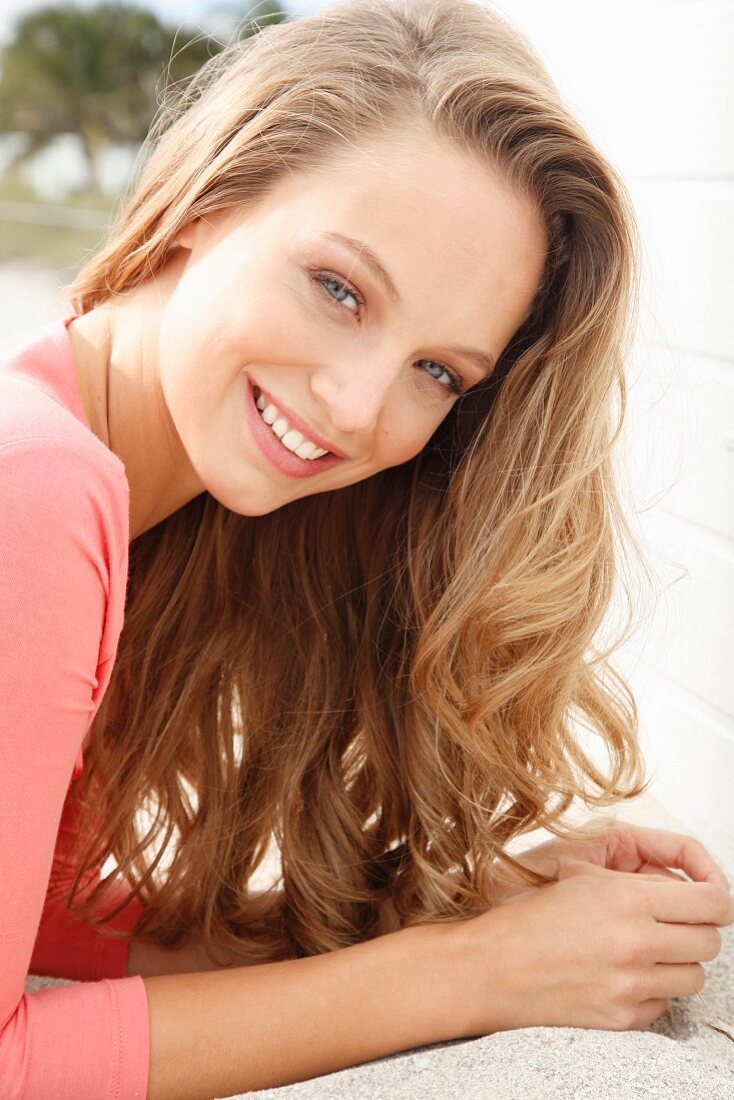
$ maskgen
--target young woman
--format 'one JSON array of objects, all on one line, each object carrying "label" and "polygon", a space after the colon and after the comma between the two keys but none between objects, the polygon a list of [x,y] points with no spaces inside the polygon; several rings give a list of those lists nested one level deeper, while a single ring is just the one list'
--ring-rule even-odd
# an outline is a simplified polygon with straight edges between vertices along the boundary
[{"label": "young woman", "polygon": [[[272,27],[216,56],[156,118],[139,178],[107,242],[73,281],[69,316],[5,345],[0,387],[2,691],[0,1073],[5,1097],[194,1099],[290,1083],[425,1043],[539,1024],[618,1029],[646,1026],[676,997],[699,991],[734,909],[723,872],[695,839],[607,820],[572,829],[563,818],[574,797],[608,807],[645,789],[634,698],[596,639],[633,536],[625,521],[612,458],[626,399],[624,364],[634,326],[637,246],[633,211],[621,180],[570,114],[530,45],[492,10],[469,0],[353,0],[311,17]],[[280,883],[258,894],[249,883],[274,835],[283,860]],[[606,774],[581,751],[573,722],[583,718],[611,752]],[[507,843],[541,825],[559,837],[514,861]],[[27,971],[91,981],[24,994]]]}]

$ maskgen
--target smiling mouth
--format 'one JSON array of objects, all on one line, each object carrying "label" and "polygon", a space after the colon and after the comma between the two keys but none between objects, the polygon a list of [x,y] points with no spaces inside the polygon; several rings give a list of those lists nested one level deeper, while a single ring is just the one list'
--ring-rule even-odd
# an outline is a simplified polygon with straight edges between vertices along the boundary
[{"label": "smiling mouth", "polygon": [[[343,457],[321,445],[313,436],[305,434],[294,422],[294,418],[287,413],[253,382],[253,395],[256,407],[261,419],[270,429],[286,450],[307,461],[313,461],[327,457]],[[263,414],[268,406],[275,410],[275,416],[271,412],[269,420]],[[303,447],[303,453],[299,453]]]}]

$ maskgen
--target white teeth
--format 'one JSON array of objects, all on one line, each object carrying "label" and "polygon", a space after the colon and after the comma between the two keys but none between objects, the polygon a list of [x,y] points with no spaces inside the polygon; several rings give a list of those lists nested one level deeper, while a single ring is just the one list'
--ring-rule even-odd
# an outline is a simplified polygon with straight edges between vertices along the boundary
[{"label": "white teeth", "polygon": [[281,437],[281,442],[289,449],[293,451],[305,441],[301,433],[295,430],[290,430]]},{"label": "white teeth", "polygon": [[261,413],[262,418],[271,428],[285,446],[300,457],[307,460],[320,457],[327,454],[327,450],[318,447],[294,429],[289,430],[289,422],[279,414],[279,410],[273,404],[267,404],[265,399],[261,393],[257,399],[256,404]]}]

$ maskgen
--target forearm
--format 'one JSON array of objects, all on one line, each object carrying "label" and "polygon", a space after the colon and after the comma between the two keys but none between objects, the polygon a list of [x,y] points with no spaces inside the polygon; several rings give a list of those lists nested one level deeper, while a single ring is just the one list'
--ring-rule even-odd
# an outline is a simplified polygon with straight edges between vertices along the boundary
[{"label": "forearm", "polygon": [[460,1037],[465,1031],[461,993],[455,985],[455,939],[452,926],[422,924],[332,952],[298,959],[207,973],[161,975],[144,979],[150,1008],[151,1060],[148,1100],[198,1100],[293,1083],[424,1044]]}]

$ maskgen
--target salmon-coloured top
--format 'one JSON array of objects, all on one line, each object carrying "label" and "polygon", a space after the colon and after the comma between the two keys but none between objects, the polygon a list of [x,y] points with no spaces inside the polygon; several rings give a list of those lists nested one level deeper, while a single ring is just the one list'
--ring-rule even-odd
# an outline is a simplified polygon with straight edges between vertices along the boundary
[{"label": "salmon-coloured top", "polygon": [[[146,1100],[149,1071],[149,1011],[145,983],[140,975],[127,975],[127,942],[110,940],[77,918],[71,920],[61,898],[70,873],[60,874],[61,859],[75,827],[69,788],[82,769],[86,736],[108,684],[123,623],[128,564],[129,487],[122,461],[95,435],[85,415],[67,326],[75,313],[0,342],[0,1093],[7,1100]],[[72,979],[78,983],[25,993],[27,973]],[[134,899],[112,923],[115,928],[132,928],[143,907]]]}]

